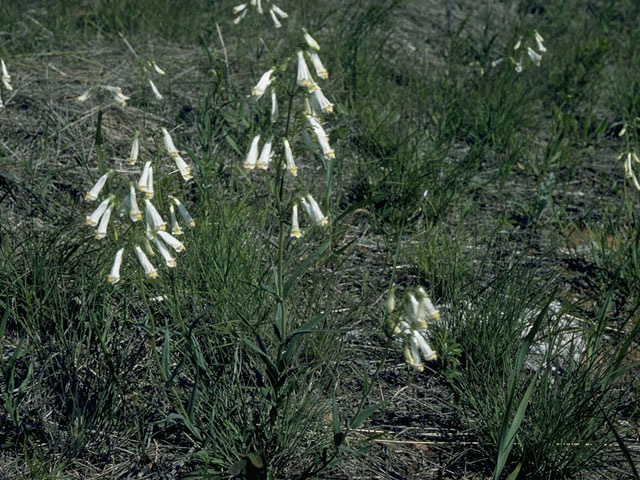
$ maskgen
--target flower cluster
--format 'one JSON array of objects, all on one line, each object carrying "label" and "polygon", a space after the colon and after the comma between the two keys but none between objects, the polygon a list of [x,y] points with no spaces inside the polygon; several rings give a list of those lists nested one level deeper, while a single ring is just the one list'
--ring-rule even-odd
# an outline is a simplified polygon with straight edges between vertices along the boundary
[{"label": "flower cluster", "polygon": [[[195,222],[181,201],[173,195],[168,195],[171,234],[167,230],[168,224],[151,201],[155,196],[154,179],[154,167],[151,161],[146,161],[136,182],[130,181],[125,189],[125,194],[120,201],[116,186],[109,188],[110,180],[116,175],[116,170],[112,169],[103,174],[85,196],[85,200],[89,202],[101,201],[95,210],[86,217],[86,224],[92,227],[97,227],[95,238],[102,241],[107,235],[113,211],[118,213],[120,218],[128,217],[131,223],[136,224],[142,220],[146,230],[137,233],[128,228],[130,242],[147,278],[157,278],[158,272],[149,259],[159,253],[168,268],[173,268],[178,264],[174,254],[185,250],[184,243],[177,239],[183,232],[176,215],[176,209],[186,225],[191,228],[195,226]],[[168,154],[174,161],[178,170],[185,182],[192,178],[191,169],[180,155],[168,131],[162,127],[163,141]],[[117,283],[120,279],[120,272],[125,248],[120,248],[116,253],[111,271],[107,277],[108,283]],[[139,133],[135,134],[127,163],[133,165],[137,162],[140,152],[140,142]],[[138,194],[142,195],[144,208],[141,209],[137,199]],[[114,228],[114,239],[119,238]],[[103,196],[105,189],[109,192]]]},{"label": "flower cluster", "polygon": [[[262,0],[252,0],[249,2],[240,4],[232,8],[233,13],[238,16],[234,19],[234,23],[237,24],[246,16],[250,9],[255,9],[258,14],[263,15],[265,11]],[[287,19],[288,14],[269,0],[265,0],[266,7],[273,22],[275,28],[281,28],[282,25],[279,19]]]},{"label": "flower cluster", "polygon": [[[390,316],[390,324],[392,331],[392,336],[402,342],[404,355],[408,365],[421,372],[425,369],[421,359],[428,361],[434,360],[438,357],[428,344],[427,337],[428,320],[436,320],[440,318],[439,312],[434,306],[424,289],[420,287],[413,291],[408,292],[406,296],[405,311],[404,316],[398,318]],[[391,315],[395,309],[395,299],[392,292],[386,304],[387,313]]]},{"label": "flower cluster", "polygon": [[[538,67],[541,65],[542,59],[542,54],[546,53],[547,49],[544,45],[544,40],[537,30],[534,30],[533,37],[537,50],[528,45],[526,48],[527,54],[531,62]],[[521,73],[524,69],[523,58],[523,54],[521,54],[519,59],[517,62],[512,56],[511,60],[515,67],[516,72]],[[523,48],[523,38],[519,38],[514,47],[514,52],[516,52]]]},{"label": "flower cluster", "polygon": [[[297,67],[296,80],[302,99],[300,103],[301,116],[304,120],[304,125],[301,129],[300,135],[311,150],[320,153],[324,160],[335,159],[335,153],[329,142],[329,136],[322,125],[323,115],[333,113],[333,104],[326,97],[311,73],[306,60],[310,61],[318,77],[323,80],[328,79],[328,73],[318,54],[320,47],[316,40],[304,29],[302,29],[303,38],[301,43],[305,46],[296,52],[295,56],[285,62],[286,66],[295,58]],[[253,137],[243,164],[245,170],[267,170],[272,163],[277,150],[283,152],[284,162],[278,164],[286,169],[292,177],[298,177],[298,169],[289,139],[285,136],[276,141],[271,133],[261,146],[262,134]],[[298,198],[292,207],[291,228],[291,237],[299,238],[302,234],[298,216],[299,204],[303,207],[313,224],[317,226],[327,226],[329,221],[311,194],[305,194]],[[256,103],[270,90],[271,105],[270,114],[272,124],[276,124],[279,116],[279,110],[276,89],[278,68],[274,67],[266,71],[252,90],[248,98]]]}]

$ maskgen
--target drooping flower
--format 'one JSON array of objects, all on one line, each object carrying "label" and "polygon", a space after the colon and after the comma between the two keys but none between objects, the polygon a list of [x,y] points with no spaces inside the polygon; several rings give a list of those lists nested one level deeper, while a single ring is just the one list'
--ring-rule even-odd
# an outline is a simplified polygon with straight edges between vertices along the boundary
[{"label": "drooping flower", "polygon": [[171,233],[174,235],[181,235],[183,232],[178,222],[175,214],[175,210],[173,205],[170,205],[171,228]]},{"label": "drooping flower", "polygon": [[431,348],[424,337],[422,332],[414,330],[413,332],[412,339],[413,344],[422,352],[423,358],[427,361],[431,361],[437,359],[437,354]]},{"label": "drooping flower", "polygon": [[86,91],[76,98],[77,101],[81,103],[86,101],[90,96],[91,93],[90,90],[88,90]]},{"label": "drooping flower", "polygon": [[248,153],[244,163],[244,168],[251,170],[255,168],[258,157],[260,135],[256,135],[253,139]]},{"label": "drooping flower", "polygon": [[171,157],[175,157],[179,156],[179,153],[173,142],[172,138],[166,128],[162,127],[161,129],[163,134],[163,138],[165,147],[167,151]]},{"label": "drooping flower", "polygon": [[158,90],[156,86],[152,80],[149,80],[149,83],[153,94],[157,100],[161,100],[164,98],[163,97]]},{"label": "drooping flower", "polygon": [[297,54],[298,61],[297,74],[297,83],[300,87],[307,88],[311,92],[319,88],[311,76],[311,75],[303,55],[303,51],[298,51]]},{"label": "drooping flower", "polygon": [[634,153],[629,152],[626,157],[624,166],[625,176],[630,179],[634,185],[636,189],[640,190],[640,184],[635,173],[633,169],[632,163],[632,159],[637,158]]},{"label": "drooping flower", "polygon": [[[241,11],[240,15],[239,15],[234,19],[233,23],[235,24],[239,24],[239,23],[247,14],[248,12],[248,8],[247,10],[246,8]],[[246,7],[246,4],[245,5]]]},{"label": "drooping flower", "polygon": [[263,14],[264,12],[262,6],[261,0],[257,0],[257,5],[256,7],[259,14]]},{"label": "drooping flower", "polygon": [[144,192],[146,191],[148,181],[149,169],[151,166],[151,161],[147,161],[144,166],[140,177],[137,183],[138,189],[139,191]]},{"label": "drooping flower", "polygon": [[110,273],[107,277],[108,283],[115,284],[119,282],[120,278],[120,269],[122,261],[123,254],[124,248],[120,248],[116,253],[112,267]]},{"label": "drooping flower", "polygon": [[328,221],[327,217],[323,214],[318,204],[314,198],[308,193],[305,198],[302,199],[303,206],[314,224],[318,226],[324,226],[328,225]]},{"label": "drooping flower", "polygon": [[0,62],[2,70],[2,81],[6,89],[6,90],[10,91],[14,90],[10,83],[11,76],[9,74],[5,63],[4,60],[0,60]]},{"label": "drooping flower", "polygon": [[180,252],[185,250],[184,244],[167,232],[163,231],[158,231],[157,234],[163,241],[177,252]]},{"label": "drooping flower", "polygon": [[112,200],[111,196],[101,202],[95,210],[91,214],[86,217],[86,224],[93,227],[97,226],[99,221],[109,206],[109,205]]},{"label": "drooping flower", "polygon": [[313,51],[308,51],[307,53],[311,61],[314,66],[316,73],[320,78],[324,79],[328,79],[328,72],[324,66],[317,52]]},{"label": "drooping flower", "polygon": [[522,43],[522,37],[520,37],[516,43],[513,48],[515,52],[516,51],[520,48],[520,47]]},{"label": "drooping flower", "polygon": [[236,6],[232,9],[233,14],[237,14],[245,10],[248,4],[247,3],[243,3]]},{"label": "drooping flower", "polygon": [[260,169],[267,169],[271,161],[272,155],[272,138],[269,138],[265,143],[262,148],[261,152],[256,164],[256,167]]},{"label": "drooping flower", "polygon": [[129,193],[130,211],[129,216],[133,223],[141,220],[142,216],[142,212],[141,212],[137,203],[136,194],[136,190],[134,184],[130,182],[130,193]]},{"label": "drooping flower", "polygon": [[414,343],[409,341],[405,341],[403,350],[405,358],[407,364],[420,372],[424,371],[424,366],[421,361],[418,349]]},{"label": "drooping flower", "polygon": [[132,142],[131,150],[130,155],[128,160],[130,165],[131,165],[135,164],[138,158],[139,154],[139,132],[136,132],[136,133]]},{"label": "drooping flower", "polygon": [[100,223],[97,230],[94,237],[98,240],[103,239],[106,235],[108,225],[113,208],[113,205],[110,205],[106,211],[105,211],[100,220]]},{"label": "drooping flower", "polygon": [[294,160],[292,151],[289,143],[287,139],[283,139],[284,149],[285,150],[286,166],[287,169],[293,176],[297,176],[297,167]]},{"label": "drooping flower", "polygon": [[120,106],[124,108],[126,105],[126,101],[130,99],[130,97],[125,96],[122,91],[123,90],[119,87],[109,86],[103,86],[104,89],[111,92],[113,94],[114,98],[114,99]]},{"label": "drooping flower", "polygon": [[162,231],[166,230],[166,222],[162,218],[153,204],[147,199],[145,199],[146,212],[145,213],[147,222],[151,227],[155,231]]},{"label": "drooping flower", "polygon": [[320,88],[319,88],[311,93],[311,104],[316,110],[320,110],[325,113],[333,113],[333,105],[325,96]]},{"label": "drooping flower", "polygon": [[300,238],[302,235],[302,233],[299,226],[298,213],[298,207],[296,203],[295,205],[294,203],[292,212],[291,229],[290,235],[291,237]]},{"label": "drooping flower", "polygon": [[319,45],[307,31],[307,30],[303,28],[302,30],[304,35],[304,39],[308,46],[313,50],[317,51],[321,50]]},{"label": "drooping flower", "polygon": [[536,51],[529,47],[527,47],[527,52],[530,59],[535,65],[539,67],[541,65],[542,57],[541,55],[536,52]]},{"label": "drooping flower", "polygon": [[135,250],[139,260],[143,268],[145,275],[150,278],[153,279],[157,277],[157,270],[153,266],[146,255],[139,246],[135,246]]},{"label": "drooping flower", "polygon": [[288,18],[288,14],[276,5],[274,5],[276,4],[272,5],[271,10],[275,12],[280,18],[284,19]]},{"label": "drooping flower", "polygon": [[191,228],[195,227],[196,223],[192,217],[188,212],[185,206],[175,197],[170,195],[169,198],[176,206],[185,223]]},{"label": "drooping flower", "polygon": [[517,73],[521,73],[523,70],[523,60],[522,55],[518,61],[515,66],[515,70]]},{"label": "drooping flower", "polygon": [[183,159],[180,155],[179,155],[173,157],[175,163],[184,181],[188,181],[193,178],[191,172],[191,168]]},{"label": "drooping flower", "polygon": [[153,239],[161,255],[164,259],[167,267],[172,268],[176,267],[177,262],[163,242],[156,236],[154,236]]},{"label": "drooping flower", "polygon": [[544,53],[548,50],[544,47],[543,41],[544,43],[544,38],[541,36],[537,30],[534,30],[534,35],[538,50],[543,53]]},{"label": "drooping flower", "polygon": [[275,90],[272,90],[271,95],[271,122],[274,123],[277,121],[279,114],[278,103],[276,94]]},{"label": "drooping flower", "polygon": [[151,61],[150,63],[156,72],[157,73],[161,75],[165,75],[165,72],[159,67],[155,61]]},{"label": "drooping flower", "polygon": [[282,25],[281,23],[276,16],[276,15],[273,9],[270,9],[269,12],[275,27],[277,29],[282,27]]},{"label": "drooping flower", "polygon": [[113,168],[101,176],[93,187],[92,187],[90,191],[85,194],[85,201],[95,201],[99,195],[103,188],[108,178],[114,173]]},{"label": "drooping flower", "polygon": [[152,199],[154,195],[153,178],[153,168],[151,165],[148,170],[147,181],[146,187],[145,190],[145,198],[150,199]]},{"label": "drooping flower", "polygon": [[309,115],[307,119],[311,126],[315,134],[325,159],[335,158],[335,153],[329,144],[329,140],[328,136],[319,122],[313,116]]},{"label": "drooping flower", "polygon": [[263,96],[266,90],[269,86],[273,80],[272,75],[274,70],[271,69],[264,73],[259,81],[252,91],[252,98],[257,101]]}]

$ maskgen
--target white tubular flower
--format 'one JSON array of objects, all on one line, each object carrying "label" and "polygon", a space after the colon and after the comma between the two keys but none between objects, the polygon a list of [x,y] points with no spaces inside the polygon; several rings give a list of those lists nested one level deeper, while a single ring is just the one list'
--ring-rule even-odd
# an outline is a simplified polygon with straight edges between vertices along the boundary
[{"label": "white tubular flower", "polygon": [[107,229],[111,214],[113,210],[113,205],[110,205],[106,211],[102,216],[97,230],[94,237],[98,240],[103,239],[106,235]]},{"label": "white tubular flower", "polygon": [[440,319],[440,314],[438,310],[434,306],[423,287],[418,287],[417,291],[421,299],[420,301],[424,310],[430,319],[435,320]]},{"label": "white tubular flower", "polygon": [[245,10],[248,4],[246,3],[242,3],[244,4],[240,4],[234,7],[233,7],[232,11],[234,15],[239,13]]},{"label": "white tubular flower", "polygon": [[499,58],[491,62],[491,67],[494,68],[501,64],[503,62],[503,58]]},{"label": "white tubular flower", "polygon": [[295,163],[290,145],[287,139],[283,139],[284,149],[285,150],[286,166],[287,170],[294,176],[297,176],[297,167]]},{"label": "white tubular flower", "polygon": [[114,99],[120,106],[124,108],[126,105],[126,101],[130,99],[130,97],[125,96],[122,92],[121,88],[117,87],[109,86],[103,86],[103,88],[109,91],[113,94],[114,98]]},{"label": "white tubular flower", "polygon": [[259,14],[263,14],[264,12],[262,6],[261,0],[257,0],[257,5],[256,7]]},{"label": "white tubular flower", "polygon": [[523,70],[523,61],[522,56],[521,56],[519,61],[516,63],[515,70],[517,73],[521,73]]},{"label": "white tubular flower", "polygon": [[148,172],[147,179],[147,183],[145,191],[145,198],[150,199],[152,199],[154,195],[153,178],[153,168],[154,167],[150,166]]},{"label": "white tubular flower", "polygon": [[139,191],[144,192],[146,191],[147,186],[147,182],[149,171],[150,166],[151,168],[151,161],[147,161],[144,166],[140,177],[137,183],[138,189]]},{"label": "white tubular flower", "polygon": [[184,181],[188,181],[193,178],[191,172],[191,168],[183,159],[180,155],[178,155],[173,157],[175,163]]},{"label": "white tubular flower", "polygon": [[11,76],[9,74],[5,63],[4,60],[0,60],[0,62],[2,70],[2,80],[5,87],[8,91],[12,91],[14,89],[13,88],[10,83]]},{"label": "white tubular flower", "polygon": [[302,30],[304,35],[304,39],[308,46],[313,50],[317,51],[321,50],[319,45],[307,31],[307,30],[303,28]]},{"label": "white tubular flower", "polygon": [[534,30],[535,42],[536,40],[537,47],[540,52],[544,53],[548,50],[543,46],[544,39],[539,33],[537,30]]},{"label": "white tubular flower", "polygon": [[318,87],[314,80],[312,78],[305,60],[302,51],[298,51],[297,54],[298,59],[297,78],[297,83],[300,87],[307,88],[311,92],[317,89]]},{"label": "white tubular flower", "polygon": [[4,106],[4,104],[1,97],[0,98],[0,108],[3,108]]},{"label": "white tubular flower", "polygon": [[158,231],[157,234],[163,241],[177,252],[180,252],[185,250],[184,244],[170,234],[164,231]]},{"label": "white tubular flower", "polygon": [[405,341],[404,346],[404,353],[405,359],[408,365],[420,372],[424,371],[424,366],[422,365],[418,349],[411,341]]},{"label": "white tubular flower", "polygon": [[145,211],[146,218],[148,223],[154,231],[162,231],[166,230],[166,224],[160,215],[157,210],[149,200],[145,198],[146,213]]},{"label": "white tubular flower", "polygon": [[274,123],[276,122],[279,115],[278,103],[276,93],[273,89],[271,95],[271,122]]},{"label": "white tubular flower", "polygon": [[424,336],[422,332],[414,331],[413,334],[412,340],[421,352],[425,361],[431,361],[437,359],[437,355],[435,351],[430,347]]},{"label": "white tubular flower", "polygon": [[318,141],[322,150],[323,155],[326,159],[330,159],[335,158],[335,153],[329,144],[328,137],[324,131],[315,131]]},{"label": "white tubular flower", "polygon": [[90,226],[95,227],[100,219],[103,215],[107,209],[113,197],[109,197],[102,202],[101,202],[97,208],[91,214],[86,217],[86,224]]},{"label": "white tubular flower", "polygon": [[522,38],[520,37],[514,46],[514,51],[517,51],[520,47],[522,42]]},{"label": "white tubular flower", "polygon": [[163,97],[160,93],[155,85],[152,80],[149,80],[149,82],[152,92],[157,100],[162,100],[163,98]]},{"label": "white tubular flower", "polygon": [[146,255],[139,246],[135,246],[135,250],[139,260],[143,268],[145,275],[150,278],[153,279],[157,277],[157,270],[153,266]]},{"label": "white tubular flower", "polygon": [[77,101],[81,103],[86,101],[90,96],[90,90],[88,90],[76,98]]},{"label": "white tubular flower", "polygon": [[128,160],[130,165],[131,165],[135,164],[138,158],[139,154],[139,132],[136,132],[136,133],[132,142],[131,150],[130,155]]},{"label": "white tubular flower", "polygon": [[163,127],[161,130],[162,130],[165,148],[171,157],[175,157],[179,156],[179,153],[173,142],[173,141],[169,133],[166,128]]},{"label": "white tubular flower", "polygon": [[165,71],[160,68],[156,63],[155,61],[152,61],[151,64],[154,69],[156,72],[157,73],[161,75],[165,75]]},{"label": "white tubular flower", "polygon": [[255,166],[260,169],[266,170],[271,162],[272,154],[272,139],[270,138],[264,144],[259,157]]},{"label": "white tubular flower", "polygon": [[252,96],[255,101],[259,100],[265,92],[273,80],[272,78],[273,70],[272,68],[263,74],[257,85],[253,88],[252,92]]},{"label": "white tubular flower", "polygon": [[96,183],[91,189],[90,191],[85,194],[85,201],[95,201],[102,190],[106,182],[110,175],[114,173],[113,168],[101,176]]},{"label": "white tubular flower", "polygon": [[107,277],[107,282],[113,284],[119,283],[120,277],[120,270],[124,248],[117,251],[114,260],[110,273]]},{"label": "white tubular flower", "polygon": [[393,333],[396,335],[401,335],[405,336],[410,335],[412,331],[410,325],[405,321],[399,321],[394,328]]},{"label": "white tubular flower", "polygon": [[130,191],[129,195],[130,209],[129,216],[132,222],[136,222],[141,220],[142,216],[142,212],[141,212],[137,203],[136,196],[136,190],[134,184],[130,182]]},{"label": "white tubular flower", "polygon": [[170,252],[163,242],[157,237],[154,236],[153,240],[165,261],[166,266],[170,268],[176,267],[177,263],[176,259],[172,256]]},{"label": "white tubular flower", "polygon": [[258,157],[260,135],[256,135],[253,139],[248,153],[244,163],[244,168],[251,170],[255,168]]},{"label": "white tubular flower", "polygon": [[274,5],[270,8],[281,18],[284,19],[288,18],[288,14],[276,5]]},{"label": "white tubular flower", "polygon": [[634,185],[636,189],[640,190],[640,183],[639,183],[632,166],[632,160],[634,157],[637,158],[635,154],[629,153],[628,154],[625,161],[624,169],[625,171],[625,176],[630,179]]},{"label": "white tubular flower", "polygon": [[325,113],[333,113],[333,105],[325,96],[320,88],[319,88],[311,93],[311,101],[312,109],[315,105],[316,110],[320,110]]},{"label": "white tubular flower", "polygon": [[314,51],[308,51],[307,53],[311,61],[314,66],[316,73],[320,78],[324,79],[328,79],[328,72],[324,66],[318,54]]},{"label": "white tubular flower", "polygon": [[314,224],[318,226],[324,226],[328,225],[328,221],[327,217],[323,214],[318,204],[313,197],[308,193],[305,198],[302,199],[303,205],[307,213],[311,219]]},{"label": "white tubular flower", "polygon": [[275,27],[277,29],[282,27],[282,25],[281,23],[276,16],[276,15],[273,9],[270,9],[269,12]]},{"label": "white tubular flower", "polygon": [[248,9],[245,9],[234,19],[233,23],[237,25],[243,18],[247,15]]},{"label": "white tubular flower", "polygon": [[170,205],[171,228],[171,230],[172,235],[182,235],[183,231],[179,225],[175,214],[175,210],[173,205]]},{"label": "white tubular flower", "polygon": [[291,229],[290,235],[291,237],[300,238],[302,235],[299,225],[298,214],[298,208],[297,204],[294,204],[292,212]]},{"label": "white tubular flower", "polygon": [[170,195],[169,198],[176,205],[181,216],[186,224],[191,228],[195,227],[196,223],[189,213],[184,205],[175,197]]},{"label": "white tubular flower", "polygon": [[527,52],[530,59],[535,65],[539,67],[541,65],[542,57],[542,56],[529,47],[527,47]]}]

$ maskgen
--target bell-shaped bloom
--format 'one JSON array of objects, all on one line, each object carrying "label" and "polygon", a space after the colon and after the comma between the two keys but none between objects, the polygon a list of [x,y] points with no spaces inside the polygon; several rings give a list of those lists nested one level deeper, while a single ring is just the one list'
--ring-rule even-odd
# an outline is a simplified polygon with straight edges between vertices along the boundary
[{"label": "bell-shaped bloom", "polygon": [[259,14],[263,14],[264,13],[261,0],[257,0],[257,4],[256,7],[257,11]]},{"label": "bell-shaped bloom", "polygon": [[161,255],[165,261],[166,266],[170,268],[176,267],[177,263],[176,259],[172,255],[165,244],[155,235],[153,239]]},{"label": "bell-shaped bloom", "polygon": [[153,279],[157,277],[157,270],[153,266],[149,260],[147,256],[143,251],[140,246],[135,246],[135,250],[139,260],[143,268],[145,275],[150,278]]},{"label": "bell-shaped bloom", "polygon": [[260,169],[267,169],[271,161],[272,155],[272,140],[270,137],[265,143],[262,148],[261,152],[256,164],[256,167]]},{"label": "bell-shaped bloom", "polygon": [[85,201],[95,201],[104,187],[107,180],[114,172],[114,170],[109,170],[99,178],[95,185],[91,189],[90,191],[85,194]]},{"label": "bell-shaped bloom", "polygon": [[318,204],[314,198],[308,193],[305,198],[302,199],[303,206],[314,224],[318,226],[324,226],[328,225],[328,221],[327,217],[323,214]]},{"label": "bell-shaped bloom", "polygon": [[302,51],[298,51],[297,54],[298,63],[297,70],[297,83],[300,87],[308,89],[311,92],[319,88],[317,85],[311,76],[311,75],[305,60]]},{"label": "bell-shaped bloom", "polygon": [[324,79],[328,79],[328,72],[324,66],[317,52],[313,51],[308,51],[307,53],[315,69],[316,73],[320,78]]},{"label": "bell-shaped bloom", "polygon": [[424,367],[421,361],[420,356],[418,349],[413,342],[409,341],[405,341],[403,350],[404,352],[405,359],[408,365],[420,372],[424,371]]},{"label": "bell-shaped bloom", "polygon": [[312,116],[308,116],[307,118],[312,127],[317,139],[325,159],[335,158],[335,153],[329,144],[329,140],[328,136],[318,121]]},{"label": "bell-shaped bloom", "polygon": [[138,158],[139,154],[139,132],[136,132],[136,133],[132,142],[131,150],[130,155],[128,160],[131,165],[135,164]]},{"label": "bell-shaped bloom", "polygon": [[[240,21],[247,15],[248,9],[247,10],[246,8],[241,11],[240,15],[239,15],[234,19],[233,23],[235,24],[239,24]],[[245,5],[246,7],[246,4]]]},{"label": "bell-shaped bloom", "polygon": [[145,198],[152,199],[154,195],[153,178],[153,167],[151,166],[150,165],[147,177],[147,183],[145,191]]},{"label": "bell-shaped bloom", "polygon": [[172,138],[166,128],[163,127],[162,129],[164,144],[167,151],[171,157],[175,157],[179,156],[179,153],[173,142]]},{"label": "bell-shaped bloom", "polygon": [[138,189],[139,191],[144,192],[146,191],[147,187],[148,180],[149,170],[151,166],[151,161],[146,161],[141,174],[137,183]]},{"label": "bell-shaped bloom", "polygon": [[311,104],[312,108],[315,107],[315,110],[319,110],[325,113],[333,113],[333,104],[326,98],[321,89],[319,88],[311,93]]},{"label": "bell-shaped bloom", "polygon": [[529,47],[527,47],[527,52],[530,59],[535,65],[539,67],[541,65],[542,57],[541,55],[536,52],[536,51]]},{"label": "bell-shaped bloom", "polygon": [[520,48],[520,47],[522,43],[522,38],[519,38],[513,48],[515,52],[516,51]]},{"label": "bell-shaped bloom", "polygon": [[434,306],[423,287],[419,287],[417,290],[421,303],[425,313],[430,319],[435,320],[440,319],[440,314],[438,310]]},{"label": "bell-shaped bloom", "polygon": [[99,221],[106,211],[109,206],[110,202],[112,201],[112,197],[108,197],[100,203],[98,207],[91,214],[86,217],[86,224],[93,227],[97,225]]},{"label": "bell-shaped bloom", "polygon": [[291,224],[291,230],[290,235],[291,237],[300,238],[302,235],[299,225],[298,212],[298,208],[297,204],[294,204],[293,206]]},{"label": "bell-shaped bloom", "polygon": [[152,61],[150,62],[154,70],[160,75],[165,75],[165,71],[160,68],[155,61]]},{"label": "bell-shaped bloom", "polygon": [[321,50],[319,45],[307,31],[303,27],[302,32],[303,30],[304,39],[308,46],[313,50],[317,51]]},{"label": "bell-shaped bloom", "polygon": [[129,197],[130,209],[129,216],[132,222],[136,222],[142,219],[142,213],[139,208],[136,197],[136,190],[134,184],[130,182],[130,190]]},{"label": "bell-shaped bloom", "polygon": [[273,9],[270,9],[269,12],[273,22],[276,29],[281,28],[282,26],[281,22],[279,21]]},{"label": "bell-shaped bloom", "polygon": [[115,101],[122,107],[124,108],[126,105],[126,101],[127,101],[131,98],[124,95],[121,88],[119,87],[107,86],[103,86],[104,89],[112,93]]},{"label": "bell-shaped bloom", "polygon": [[111,204],[101,217],[99,225],[94,237],[98,240],[102,239],[106,236],[108,224],[110,219],[111,214],[113,210],[113,205]]},{"label": "bell-shaped bloom", "polygon": [[14,90],[10,83],[11,76],[9,74],[5,63],[4,60],[0,60],[1,67],[2,71],[2,81],[6,89],[6,90],[10,91]]},{"label": "bell-shaped bloom", "polygon": [[184,181],[188,181],[194,177],[191,172],[191,168],[184,160],[180,155],[179,155],[173,157],[176,166],[180,173]]},{"label": "bell-shaped bloom", "polygon": [[166,230],[166,223],[162,218],[153,204],[147,199],[145,199],[145,207],[146,205],[145,213],[147,222],[151,227],[155,231],[162,231]]},{"label": "bell-shaped bloom", "polygon": [[534,35],[538,50],[543,53],[544,53],[548,50],[544,47],[543,41],[544,43],[544,38],[541,36],[537,30],[534,30]]},{"label": "bell-shaped bloom", "polygon": [[515,70],[517,73],[521,73],[523,70],[523,60],[522,55],[519,60],[515,65]]},{"label": "bell-shaped bloom", "polygon": [[283,140],[286,162],[286,168],[293,176],[297,176],[297,167],[295,163],[290,145],[287,139]]},{"label": "bell-shaped bloom", "polygon": [[79,103],[85,102],[89,98],[91,93],[90,90],[88,90],[86,91],[76,98],[76,101],[81,102]]},{"label": "bell-shaped bloom", "polygon": [[277,121],[279,114],[278,103],[276,93],[273,89],[271,95],[271,122],[274,123]]},{"label": "bell-shaped bloom", "polygon": [[176,206],[181,216],[186,224],[191,228],[195,227],[196,223],[192,217],[188,212],[186,208],[180,201],[180,200],[175,197],[170,195],[169,198]]},{"label": "bell-shaped bloom", "polygon": [[427,361],[431,361],[437,359],[437,354],[433,351],[429,345],[421,332],[417,331],[413,331],[411,342],[419,349],[422,354],[423,358]]},{"label": "bell-shaped bloom", "polygon": [[242,3],[244,4],[240,4],[234,7],[233,7],[232,11],[234,15],[239,13],[245,10],[248,4],[246,3]]},{"label": "bell-shaped bloom", "polygon": [[120,279],[120,271],[122,260],[124,248],[120,248],[116,253],[112,267],[110,273],[107,277],[107,281],[112,284],[118,283]]},{"label": "bell-shaped bloom", "polygon": [[271,10],[275,12],[280,18],[284,19],[288,18],[288,14],[279,7],[278,6],[274,4],[273,6],[272,4]]},{"label": "bell-shaped bloom", "polygon": [[152,80],[149,80],[149,83],[153,94],[157,100],[162,100],[163,98],[156,86]]},{"label": "bell-shaped bloom", "polygon": [[157,234],[163,241],[177,252],[180,252],[185,250],[184,244],[167,232],[163,231],[158,231]]},{"label": "bell-shaped bloom", "polygon": [[625,176],[630,179],[634,185],[636,189],[640,190],[640,184],[635,173],[633,169],[632,163],[632,159],[637,158],[635,155],[630,152],[627,155],[624,166]]},{"label": "bell-shaped bloom", "polygon": [[170,213],[171,227],[171,231],[172,235],[181,235],[183,232],[177,220],[174,207],[173,205],[170,205]]},{"label": "bell-shaped bloom", "polygon": [[251,170],[255,168],[258,157],[259,145],[260,135],[256,135],[253,139],[248,153],[244,163],[244,168]]},{"label": "bell-shaped bloom", "polygon": [[252,99],[256,100],[260,99],[273,80],[272,76],[273,72],[273,68],[264,73],[259,81],[252,91]]}]

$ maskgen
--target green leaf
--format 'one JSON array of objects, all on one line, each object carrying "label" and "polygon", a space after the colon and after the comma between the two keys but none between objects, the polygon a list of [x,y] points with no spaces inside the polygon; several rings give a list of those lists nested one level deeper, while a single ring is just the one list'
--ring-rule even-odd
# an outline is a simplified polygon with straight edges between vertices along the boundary
[{"label": "green leaf", "polygon": [[331,244],[331,240],[328,239],[314,252],[307,257],[294,271],[285,283],[283,293],[286,298],[288,293],[302,275],[327,251]]},{"label": "green leaf", "polygon": [[379,402],[368,407],[360,410],[352,420],[350,424],[350,428],[359,428],[370,415],[378,409],[385,403],[383,402]]},{"label": "green leaf", "polygon": [[507,477],[507,480],[516,480],[520,471],[522,465],[523,464],[519,463],[512,473]]},{"label": "green leaf", "polygon": [[264,462],[262,456],[258,453],[251,453],[247,455],[247,456],[250,462],[257,468],[263,468],[264,466]]},{"label": "green leaf", "polygon": [[266,353],[255,344],[255,343],[248,339],[244,338],[243,341],[262,359],[265,364],[271,371],[276,372],[278,371],[276,365]]},{"label": "green leaf", "polygon": [[170,361],[170,336],[169,329],[165,327],[164,339],[162,351],[162,360],[161,364],[163,380],[166,382],[170,379],[170,369],[169,365]]}]

